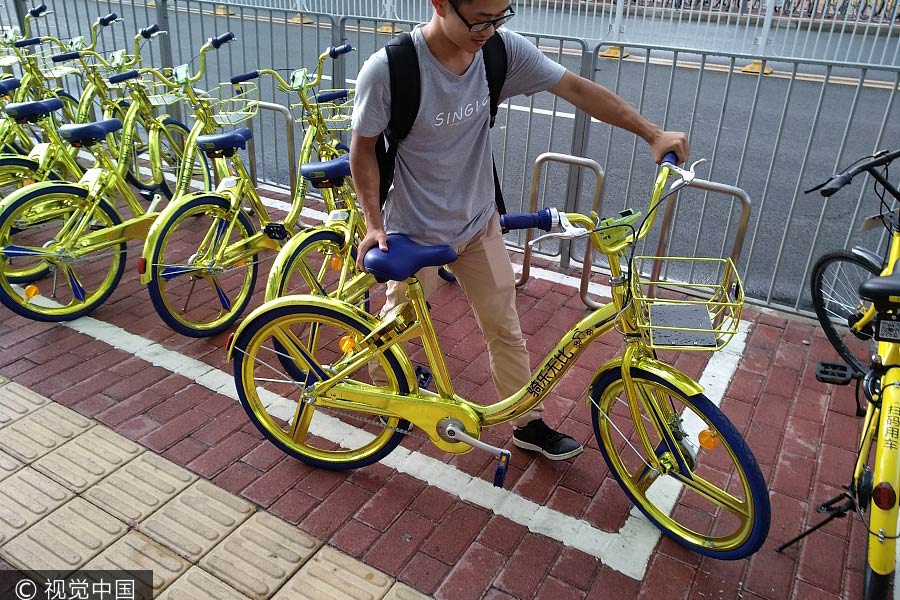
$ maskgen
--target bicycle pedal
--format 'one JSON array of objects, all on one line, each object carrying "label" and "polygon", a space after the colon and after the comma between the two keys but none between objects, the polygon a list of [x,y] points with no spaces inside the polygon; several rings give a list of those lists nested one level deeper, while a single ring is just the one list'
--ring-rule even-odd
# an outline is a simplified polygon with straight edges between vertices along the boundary
[{"label": "bicycle pedal", "polygon": [[269,239],[278,240],[283,240],[288,238],[288,232],[283,223],[267,223],[264,228],[264,232]]},{"label": "bicycle pedal", "polygon": [[823,383],[829,383],[837,385],[847,385],[853,378],[854,374],[851,368],[847,365],[843,363],[824,361],[817,364],[816,369],[816,380]]},{"label": "bicycle pedal", "polygon": [[418,386],[423,389],[428,389],[428,387],[433,380],[433,376],[431,372],[425,367],[421,365],[415,365],[414,371],[416,376]]},{"label": "bicycle pedal", "polygon": [[494,487],[503,488],[506,474],[508,469],[509,462],[511,457],[511,453],[504,449],[498,459],[497,466],[494,473],[493,482]]}]

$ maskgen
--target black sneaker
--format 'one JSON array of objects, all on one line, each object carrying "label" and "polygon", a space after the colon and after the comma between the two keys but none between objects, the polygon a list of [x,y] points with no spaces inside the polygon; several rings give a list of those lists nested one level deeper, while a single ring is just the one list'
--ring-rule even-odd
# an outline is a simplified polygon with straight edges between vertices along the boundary
[{"label": "black sneaker", "polygon": [[552,429],[541,419],[531,420],[525,427],[515,427],[513,435],[513,442],[516,447],[541,453],[550,460],[565,460],[579,455],[583,450],[583,446],[569,436],[558,432]]}]

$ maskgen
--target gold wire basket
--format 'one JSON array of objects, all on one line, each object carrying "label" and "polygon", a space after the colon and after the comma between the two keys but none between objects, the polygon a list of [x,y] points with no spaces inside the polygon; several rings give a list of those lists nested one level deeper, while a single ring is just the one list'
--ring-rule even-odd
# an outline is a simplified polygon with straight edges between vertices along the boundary
[{"label": "gold wire basket", "polygon": [[[744,290],[732,259],[637,256],[632,262],[631,277],[632,294],[636,309],[636,325],[647,345],[653,348],[689,351],[715,351],[724,347],[737,332],[744,302]],[[655,280],[651,277],[643,277],[641,272],[650,272],[657,260],[661,266],[659,273],[665,273],[667,277]],[[675,290],[662,290],[661,285]],[[669,297],[659,297],[663,292]]]},{"label": "gold wire basket", "polygon": [[[291,108],[300,111],[300,116],[296,121],[305,127],[313,121],[316,125],[323,124],[329,131],[350,131],[352,124],[352,113],[355,90],[344,90],[330,89],[328,90],[319,90],[316,94],[309,97],[308,102],[316,114],[309,114],[302,103],[291,104]],[[330,98],[324,101],[318,101],[319,98]]]},{"label": "gold wire basket", "polygon": [[251,81],[238,84],[223,83],[207,91],[203,95],[214,111],[214,120],[220,126],[236,125],[252,118],[258,113],[259,105],[259,92],[257,84]]},{"label": "gold wire basket", "polygon": [[149,74],[142,76],[141,81],[146,90],[148,98],[151,104],[155,106],[168,106],[179,102],[185,98],[184,93],[178,88],[174,88],[164,83],[152,75]]}]

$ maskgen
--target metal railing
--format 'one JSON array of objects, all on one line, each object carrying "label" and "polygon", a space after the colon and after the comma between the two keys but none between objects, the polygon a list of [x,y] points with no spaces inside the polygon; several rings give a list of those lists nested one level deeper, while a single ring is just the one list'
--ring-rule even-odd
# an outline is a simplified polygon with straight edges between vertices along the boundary
[{"label": "metal railing", "polygon": [[[859,244],[880,251],[886,240],[856,231],[874,204],[864,178],[827,202],[801,193],[846,164],[879,148],[900,145],[900,121],[897,117],[900,67],[845,61],[798,59],[767,61],[765,54],[709,51],[656,44],[620,43],[626,56],[613,60],[600,56],[608,44],[587,45],[582,38],[528,34],[550,58],[618,93],[656,124],[689,132],[694,156],[709,159],[697,176],[746,190],[754,205],[740,265],[748,295],[754,302],[800,312],[808,311],[808,272],[813,260],[827,250]],[[38,25],[57,35],[84,34],[95,17],[115,10],[127,20],[101,37],[103,48],[125,47],[138,28],[168,17],[171,61],[188,63],[206,38],[231,29],[237,41],[209,54],[208,86],[256,67],[291,68],[314,64],[316,56],[327,46],[350,41],[358,51],[328,64],[331,86],[352,85],[363,61],[392,37],[396,28],[408,29],[414,22],[308,13],[298,20],[296,8],[258,8],[199,0],[159,1],[155,8],[137,1],[68,0],[52,7],[56,12]],[[549,152],[588,157],[601,164],[605,175],[604,212],[613,213],[627,206],[646,208],[654,168],[646,144],[632,135],[596,121],[547,92],[503,103],[491,136],[508,210],[522,210],[529,200],[528,173],[538,155]],[[734,239],[740,207],[708,206],[708,192],[689,188],[681,192],[667,243],[669,252],[682,256],[728,254],[726,239]],[[282,116],[262,110],[254,122],[254,162],[258,180],[289,188],[293,161]],[[589,211],[594,196],[590,178],[566,165],[548,165],[538,193],[539,203],[566,210]],[[545,243],[540,251],[554,251],[564,269],[583,260],[585,247],[576,243],[569,248]],[[260,100],[284,106],[292,99],[261,80]],[[145,61],[157,65],[168,63],[163,44],[150,44]],[[742,67],[755,61],[776,68],[772,75],[742,73]],[[650,235],[646,241],[654,249],[660,238]],[[521,236],[509,236],[508,243],[522,244]]]}]

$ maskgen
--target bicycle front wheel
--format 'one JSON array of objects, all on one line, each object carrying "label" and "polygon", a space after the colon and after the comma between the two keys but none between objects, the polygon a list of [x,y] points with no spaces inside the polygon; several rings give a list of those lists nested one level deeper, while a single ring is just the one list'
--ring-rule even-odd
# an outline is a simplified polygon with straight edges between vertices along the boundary
[{"label": "bicycle front wheel", "polygon": [[858,291],[860,283],[881,274],[881,267],[849,251],[841,250],[823,255],[814,265],[811,277],[811,296],[818,320],[829,341],[844,361],[859,374],[867,371],[870,358],[878,345],[873,336],[872,323],[858,332],[851,332],[849,328],[861,318],[869,308],[869,304],[859,297]]},{"label": "bicycle front wheel", "polygon": [[241,210],[232,211],[228,198],[212,195],[187,198],[158,224],[160,234],[151,250],[147,266],[151,275],[148,287],[152,303],[160,316],[174,331],[190,337],[209,337],[225,331],[240,315],[249,303],[255,285],[258,269],[255,251],[251,249],[235,254],[228,251],[254,235],[254,228],[248,216]]},{"label": "bicycle front wheel", "polygon": [[[669,382],[651,373],[633,367],[630,371],[637,397],[629,399],[621,369],[617,367],[599,374],[592,383],[589,393],[592,409],[592,421],[601,452],[615,478],[632,501],[654,525],[680,545],[706,556],[728,560],[744,558],[759,549],[766,538],[770,523],[770,507],[765,481],[755,459],[740,434],[722,412],[701,393],[689,397]],[[629,408],[633,402],[640,417],[636,424]],[[641,439],[644,435],[655,456],[649,456]]]},{"label": "bicycle front wheel", "polygon": [[[393,417],[380,417],[371,413],[326,407],[329,401],[315,396],[315,382],[335,372],[357,343],[370,334],[373,325],[349,310],[309,303],[281,303],[277,300],[257,309],[242,326],[233,346],[234,376],[239,398],[249,417],[263,435],[288,454],[312,466],[334,470],[358,468],[378,461],[396,448],[409,428],[409,422]],[[408,393],[409,386],[395,350],[391,348],[378,358],[388,380],[380,388],[403,394]],[[343,381],[363,389],[374,387],[366,365],[361,365]],[[284,368],[287,361],[293,365],[291,369]]]},{"label": "bicycle front wheel", "polygon": [[104,200],[93,204],[87,197],[87,191],[77,185],[52,184],[26,188],[6,200],[0,213],[0,301],[16,313],[35,320],[54,322],[71,320],[87,314],[103,303],[115,289],[124,271],[126,247],[125,241],[111,243],[87,253],[78,245],[79,231],[84,234],[121,224],[121,219],[113,207]]}]

